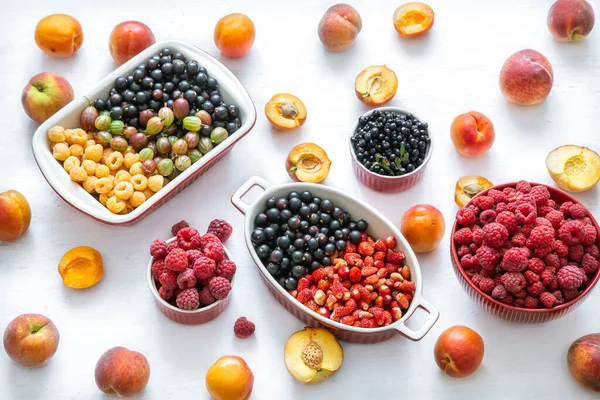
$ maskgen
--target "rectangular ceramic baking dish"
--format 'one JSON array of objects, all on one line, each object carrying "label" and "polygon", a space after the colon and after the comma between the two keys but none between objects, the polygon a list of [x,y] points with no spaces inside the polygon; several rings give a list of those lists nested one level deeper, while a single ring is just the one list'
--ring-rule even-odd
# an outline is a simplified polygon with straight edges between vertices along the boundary
[{"label": "rectangular ceramic baking dish", "polygon": [[[57,194],[69,204],[88,216],[106,224],[117,225],[129,225],[137,222],[165,203],[188,186],[228,153],[236,143],[252,129],[256,121],[256,109],[246,89],[228,68],[208,54],[196,47],[179,41],[164,41],[152,45],[104,78],[84,94],[71,102],[42,124],[35,132],[32,143],[33,153],[37,164],[46,180]],[[128,214],[123,215],[113,214],[88,193],[78,184],[72,181],[59,162],[53,158],[47,131],[55,125],[61,125],[67,128],[79,128],[80,113],[89,104],[87,99],[106,98],[117,77],[128,75],[139,66],[166,46],[184,54],[187,58],[197,60],[199,64],[207,69],[210,76],[218,80],[224,102],[237,104],[243,125],[232,135],[145,202]]]}]

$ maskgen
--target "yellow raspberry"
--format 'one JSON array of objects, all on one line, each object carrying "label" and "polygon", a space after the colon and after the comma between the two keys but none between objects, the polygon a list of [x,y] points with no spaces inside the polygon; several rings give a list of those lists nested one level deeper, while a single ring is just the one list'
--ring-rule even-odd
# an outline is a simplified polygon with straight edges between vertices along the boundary
[{"label": "yellow raspberry", "polygon": [[163,176],[161,175],[154,175],[148,179],[148,188],[154,192],[158,192],[163,186],[164,180],[165,180]]},{"label": "yellow raspberry", "polygon": [[65,143],[56,143],[53,147],[52,149],[54,158],[59,161],[65,161],[70,155],[70,151],[68,145]]},{"label": "yellow raspberry", "polygon": [[80,161],[78,157],[73,156],[69,156],[64,162],[63,165],[64,170],[69,173],[73,168],[81,166],[80,165]]},{"label": "yellow raspberry", "polygon": [[88,177],[87,173],[83,167],[78,166],[73,168],[72,168],[69,173],[71,180],[75,181],[76,182],[84,182],[87,178]]},{"label": "yellow raspberry", "polygon": [[106,208],[113,213],[117,214],[124,210],[126,208],[126,204],[124,200],[120,199],[115,196],[113,196],[108,199],[106,203]]},{"label": "yellow raspberry", "polygon": [[143,192],[139,191],[135,191],[129,200],[129,201],[133,207],[138,207],[143,203],[146,201],[146,196]]},{"label": "yellow raspberry", "polygon": [[65,142],[66,139],[65,134],[65,129],[61,126],[54,126],[48,130],[48,137],[51,142],[56,143],[60,143]]},{"label": "yellow raspberry", "polygon": [[88,193],[92,193],[95,191],[96,185],[98,178],[94,176],[88,176],[86,180],[83,183],[83,187]]}]

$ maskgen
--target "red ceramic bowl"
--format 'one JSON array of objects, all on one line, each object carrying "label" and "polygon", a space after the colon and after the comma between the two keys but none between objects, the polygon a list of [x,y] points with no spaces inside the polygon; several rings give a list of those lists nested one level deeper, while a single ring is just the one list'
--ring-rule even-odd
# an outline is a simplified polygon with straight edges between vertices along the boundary
[{"label": "red ceramic bowl", "polygon": [[[537,323],[546,322],[563,316],[577,308],[590,293],[598,281],[600,276],[600,268],[591,279],[587,287],[575,298],[551,309],[529,309],[521,308],[505,304],[493,298],[474,285],[460,265],[456,247],[454,241],[451,239],[451,258],[455,273],[461,285],[468,295],[487,311],[494,315],[512,322],[527,323]],[[568,194],[556,188],[545,185],[531,182],[532,185],[541,185],[546,187],[549,191],[552,199],[559,203],[570,201],[574,203],[581,203]],[[495,186],[480,193],[476,196],[484,195],[491,189],[502,190],[507,187],[515,187],[516,182],[513,182]],[[596,231],[600,231],[600,227],[594,217],[588,212]],[[453,234],[457,229],[457,222],[455,221],[452,231]],[[595,244],[600,246],[600,235]]]},{"label": "red ceramic bowl", "polygon": [[[195,310],[184,310],[172,305],[160,297],[156,285],[151,269],[152,265],[155,260],[151,258],[148,266],[147,279],[150,290],[154,298],[156,304],[160,311],[167,317],[177,323],[188,325],[196,325],[208,322],[214,319],[224,311],[231,300],[233,289],[225,299],[219,300],[212,304]],[[224,245],[223,247],[225,255],[225,259],[232,259],[231,255]],[[231,281],[232,289],[235,282],[235,275]],[[170,243],[177,239],[173,237],[166,242]]]},{"label": "red ceramic bowl", "polygon": [[[390,193],[403,191],[412,187],[421,179],[424,174],[425,168],[431,156],[433,149],[433,140],[432,140],[427,151],[423,164],[410,173],[401,176],[391,177],[377,174],[369,170],[362,164],[358,161],[351,142],[349,140],[349,149],[352,156],[352,163],[354,172],[359,181],[373,190],[380,192],[388,192]],[[365,117],[370,115],[376,110],[382,112],[389,111],[403,115],[409,114],[409,112],[400,108],[388,106],[389,107],[381,107],[371,110],[361,116]],[[353,135],[358,127],[358,119],[352,130]],[[422,121],[424,121],[413,113],[410,113]]]}]

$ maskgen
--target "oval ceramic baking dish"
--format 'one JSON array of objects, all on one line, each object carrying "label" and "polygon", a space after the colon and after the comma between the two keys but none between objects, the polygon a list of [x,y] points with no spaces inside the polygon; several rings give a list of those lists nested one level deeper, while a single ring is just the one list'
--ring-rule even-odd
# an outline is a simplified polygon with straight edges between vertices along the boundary
[{"label": "oval ceramic baking dish", "polygon": [[[423,338],[432,327],[439,317],[439,312],[427,301],[422,297],[422,278],[419,265],[415,255],[407,242],[397,228],[376,210],[348,195],[327,186],[307,183],[294,183],[275,186],[258,177],[252,177],[233,194],[231,200],[235,207],[245,215],[245,225],[244,229],[245,239],[248,249],[260,273],[262,279],[271,293],[289,312],[308,325],[315,326],[319,324],[326,326],[341,340],[357,343],[376,343],[390,338],[399,333],[412,340],[417,341]],[[363,218],[369,222],[369,233],[376,237],[384,237],[391,234],[397,238],[397,246],[395,250],[404,252],[406,257],[405,263],[410,269],[412,278],[416,283],[416,288],[413,300],[409,308],[401,319],[387,326],[375,328],[362,328],[344,325],[324,317],[309,309],[299,302],[277,283],[264,267],[253,246],[250,239],[256,215],[261,212],[267,199],[271,197],[278,197],[287,196],[289,192],[308,190],[322,198],[327,198],[338,204],[356,218]],[[417,330],[412,330],[405,323],[419,306],[429,313],[428,320]],[[264,192],[250,205],[243,201],[242,197],[253,187],[263,188]]]},{"label": "oval ceramic baking dish", "polygon": [[[113,225],[127,225],[135,223],[165,203],[188,186],[227,154],[237,142],[252,129],[256,121],[256,110],[248,93],[241,83],[227,67],[208,54],[194,46],[178,41],[164,41],[152,45],[105,77],[82,96],[78,97],[55,114],[41,125],[34,134],[32,144],[35,160],[45,179],[60,197],[79,211],[101,222]],[[127,214],[121,215],[112,213],[89,194],[78,184],[72,181],[59,162],[54,159],[46,131],[57,124],[68,128],[75,128],[79,126],[80,113],[88,104],[87,98],[92,99],[100,97],[105,98],[117,77],[130,74],[138,66],[165,47],[171,48],[198,62],[207,69],[209,74],[218,80],[224,101],[238,105],[243,125],[217,147],[190,167],[139,207]]]}]

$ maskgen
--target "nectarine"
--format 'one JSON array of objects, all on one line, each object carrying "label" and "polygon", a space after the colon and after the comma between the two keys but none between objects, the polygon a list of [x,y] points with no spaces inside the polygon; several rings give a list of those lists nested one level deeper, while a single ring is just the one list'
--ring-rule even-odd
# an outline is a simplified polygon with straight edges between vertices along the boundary
[{"label": "nectarine", "polygon": [[241,57],[248,53],[253,45],[255,38],[255,26],[251,19],[245,15],[240,13],[234,13],[222,17],[217,23],[214,30],[214,40],[215,44],[221,53],[228,57],[235,58]]},{"label": "nectarine", "polygon": [[121,65],[148,47],[155,43],[155,38],[153,33],[148,26],[141,22],[135,21],[125,21],[115,26],[110,35],[109,42],[109,49],[111,55],[117,64]]},{"label": "nectarine", "polygon": [[320,21],[318,28],[318,36],[327,49],[331,51],[343,51],[351,46],[362,29],[362,21],[360,16],[356,9],[347,4],[336,4],[328,9]]},{"label": "nectarine", "polygon": [[585,0],[557,0],[551,7],[548,14],[547,21],[548,27],[553,36],[560,41],[571,41],[583,39],[591,32],[595,22],[595,16],[594,11],[590,3]]},{"label": "nectarine", "polygon": [[451,139],[457,151],[462,155],[468,157],[477,157],[487,152],[493,144],[495,139],[495,130],[491,121],[483,114],[475,111],[471,111],[464,114],[458,115],[453,121],[451,125]]},{"label": "nectarine", "polygon": [[532,105],[540,103],[546,99],[552,89],[553,81],[553,70],[551,65],[545,56],[534,50],[526,49],[517,52],[510,56],[503,65],[500,74],[500,89],[506,99],[520,105]]},{"label": "nectarine", "polygon": [[454,326],[449,328],[440,335],[434,347],[434,358],[439,368],[451,377],[460,378],[466,377],[472,374],[479,368],[484,356],[484,344],[483,340],[479,334],[470,328],[463,326]]},{"label": "nectarine", "polygon": [[579,192],[587,190],[596,185],[600,179],[600,155],[594,151],[588,148],[574,145],[565,145],[552,150],[546,158],[546,166],[549,173],[555,182],[561,189],[572,192]]},{"label": "nectarine", "polygon": [[0,241],[12,242],[19,238],[28,230],[31,219],[31,211],[28,203],[25,197],[19,192],[15,190],[10,190],[0,194]]},{"label": "nectarine", "polygon": [[35,34],[35,39],[36,43],[41,50],[48,55],[59,58],[69,57],[76,53],[82,45],[83,41],[83,32],[80,23],[74,18],[68,15],[62,14],[55,14],[45,17],[39,21],[36,27]]},{"label": "nectarine", "polygon": [[116,394],[120,397],[132,397],[142,392],[148,383],[150,375],[150,366],[145,356],[138,352],[122,347],[113,347],[104,353],[97,362],[95,369],[95,380],[98,387],[102,392],[109,394]]},{"label": "nectarine", "polygon": [[73,90],[69,82],[61,75],[49,72],[42,72],[32,77],[23,89],[21,97],[22,105],[27,115],[33,120],[39,123],[43,122],[49,118],[68,103],[72,101],[74,97]]}]

